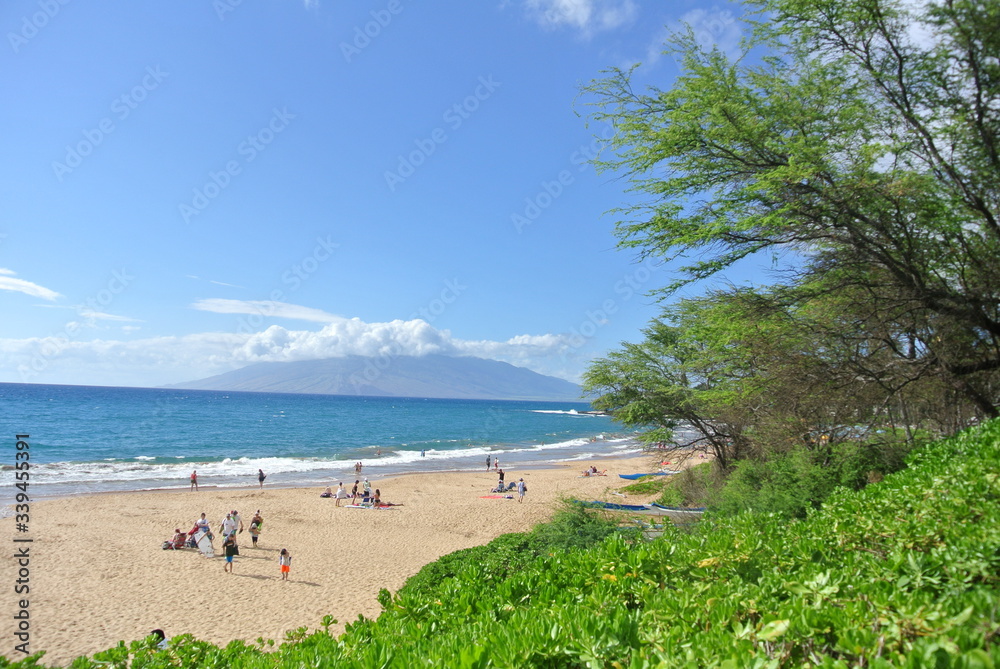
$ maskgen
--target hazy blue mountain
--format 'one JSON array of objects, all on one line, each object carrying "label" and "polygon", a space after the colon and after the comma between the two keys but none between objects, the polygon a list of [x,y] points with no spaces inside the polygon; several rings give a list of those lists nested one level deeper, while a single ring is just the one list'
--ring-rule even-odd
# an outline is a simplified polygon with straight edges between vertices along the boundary
[{"label": "hazy blue mountain", "polygon": [[570,382],[497,361],[471,357],[450,357],[437,354],[418,357],[406,356],[375,358],[356,356],[309,361],[256,363],[234,371],[203,379],[169,386],[174,388],[191,389],[377,396],[477,399],[581,400],[581,388]]}]

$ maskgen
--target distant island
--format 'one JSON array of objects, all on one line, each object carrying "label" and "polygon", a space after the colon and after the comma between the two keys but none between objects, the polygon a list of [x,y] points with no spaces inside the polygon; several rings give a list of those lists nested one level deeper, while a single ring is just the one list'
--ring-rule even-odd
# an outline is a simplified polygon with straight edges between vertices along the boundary
[{"label": "distant island", "polygon": [[498,361],[472,357],[452,357],[441,355],[421,356],[370,357],[354,356],[305,361],[256,363],[240,369],[203,379],[165,386],[171,388],[184,389],[400,397],[566,401],[583,401],[581,387],[571,382]]}]

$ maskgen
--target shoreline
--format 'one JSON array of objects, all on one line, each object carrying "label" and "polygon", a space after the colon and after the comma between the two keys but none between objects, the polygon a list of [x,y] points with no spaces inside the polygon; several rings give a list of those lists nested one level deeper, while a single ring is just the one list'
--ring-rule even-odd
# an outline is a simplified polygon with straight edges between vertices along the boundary
[{"label": "shoreline", "polygon": [[[281,641],[286,631],[304,626],[316,630],[327,613],[340,622],[330,628],[336,635],[359,616],[376,617],[381,610],[376,598],[381,588],[395,592],[424,565],[456,550],[484,544],[505,533],[525,531],[550,518],[561,498],[622,500],[611,492],[632,483],[616,474],[650,470],[657,458],[650,454],[505,468],[507,482],[523,478],[529,485],[524,502],[489,495],[498,478],[493,471],[410,472],[384,477],[368,476],[384,500],[402,505],[380,510],[337,508],[333,499],[318,498],[323,486],[215,488],[121,492],[99,492],[34,501],[31,510],[31,633],[31,651],[48,650],[43,663],[65,665],[74,658],[146,636],[154,627],[164,629],[169,637],[189,633],[216,644],[240,638],[252,643],[259,635]],[[216,532],[227,510],[239,509],[246,526],[257,508],[265,519],[259,548],[252,548],[248,533],[238,534],[241,550],[232,575],[222,572],[223,557],[206,558],[193,548],[177,551],[160,549],[176,528],[186,531],[203,511]],[[286,547],[294,557],[290,581],[279,580],[276,553]],[[18,602],[13,594],[0,600],[0,615],[13,615]],[[583,464],[609,470],[607,476],[582,477]],[[16,536],[13,517],[0,519],[9,536]],[[16,573],[15,560],[7,558],[8,577]],[[1,651],[10,658],[12,646]]]},{"label": "shoreline", "polygon": [[[504,468],[513,466],[523,470],[581,465],[599,460],[616,460],[643,456],[641,445],[630,438],[620,437],[589,443],[588,448],[600,444],[607,447],[603,453],[592,453],[580,458],[537,458],[523,457],[531,451],[499,451],[508,457]],[[75,499],[91,495],[173,492],[189,492],[188,482],[183,479],[177,479],[184,482],[172,487],[149,487],[94,490],[61,491],[50,493],[42,490],[36,481],[33,486],[33,499],[42,501],[71,498]],[[312,472],[296,472],[294,477],[289,477],[287,472],[279,472],[273,478],[294,478],[287,482],[265,483],[265,488],[278,489],[295,489],[317,486],[321,487],[336,486],[339,481],[350,482],[355,474],[349,471],[340,478],[326,474],[330,470],[316,470]],[[379,464],[369,464],[369,471],[362,471],[361,476],[368,476],[370,480],[416,475],[430,475],[443,473],[467,474],[484,472],[486,468],[451,466],[446,465],[440,469],[429,467],[421,469],[401,467],[397,464],[385,466],[385,472],[371,473],[371,469],[379,468]],[[216,483],[199,483],[200,489],[236,491],[257,490],[256,474],[248,474],[246,478],[253,478],[254,483],[238,484]],[[8,517],[11,505],[0,505],[0,518]],[[72,486],[71,483],[56,482],[42,485]],[[607,452],[617,448],[623,452]],[[121,481],[122,486],[128,485],[129,481]],[[13,478],[7,482],[13,485]],[[196,463],[191,468],[198,468]]]}]

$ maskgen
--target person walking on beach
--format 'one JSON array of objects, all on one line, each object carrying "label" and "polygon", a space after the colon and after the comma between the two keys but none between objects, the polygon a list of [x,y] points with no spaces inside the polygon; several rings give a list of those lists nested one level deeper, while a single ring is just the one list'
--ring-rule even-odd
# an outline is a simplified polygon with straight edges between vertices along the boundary
[{"label": "person walking on beach", "polygon": [[263,520],[258,510],[251,520],[249,531],[251,535],[253,548],[258,546],[258,538],[260,533]]},{"label": "person walking on beach", "polygon": [[522,502],[527,489],[525,484],[523,478],[520,478],[517,485],[518,499],[519,504]]},{"label": "person walking on beach", "polygon": [[233,521],[235,522],[239,532],[241,533],[244,531],[244,527],[241,516],[237,510],[234,510],[231,512]]},{"label": "person walking on beach", "polygon": [[488,454],[486,457],[486,466],[487,472],[491,467],[491,456]]},{"label": "person walking on beach", "polygon": [[223,544],[223,548],[225,553],[225,558],[226,562],[224,566],[224,571],[233,574],[233,564],[234,556],[238,554],[238,549],[235,534],[233,534],[226,537]]},{"label": "person walking on beach", "polygon": [[238,526],[231,512],[226,515],[225,519],[220,526],[220,532],[225,539],[235,534]]},{"label": "person walking on beach", "polygon": [[279,563],[281,575],[281,580],[288,580],[288,576],[290,571],[291,556],[287,550],[288,549],[282,548],[279,557]]},{"label": "person walking on beach", "polygon": [[190,476],[190,490],[194,491],[198,491],[197,471],[193,470]]},{"label": "person walking on beach", "polygon": [[494,463],[493,468],[494,466],[494,471],[497,471],[499,468],[499,459],[498,457],[494,457]]},{"label": "person walking on beach", "polygon": [[358,489],[360,481],[356,479],[353,485],[351,493],[352,504],[357,504],[358,500]]},{"label": "person walking on beach", "polygon": [[264,481],[266,477],[265,473],[261,470],[263,469],[258,469],[258,478],[260,489],[262,489]]}]

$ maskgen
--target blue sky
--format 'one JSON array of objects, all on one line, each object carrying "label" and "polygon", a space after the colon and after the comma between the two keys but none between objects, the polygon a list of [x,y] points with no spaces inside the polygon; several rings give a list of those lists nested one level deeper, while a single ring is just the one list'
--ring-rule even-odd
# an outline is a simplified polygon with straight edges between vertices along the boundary
[{"label": "blue sky", "polygon": [[576,381],[589,362],[631,339],[660,309],[645,293],[669,282],[669,271],[615,248],[612,209],[628,202],[627,183],[586,164],[610,129],[589,123],[579,89],[609,67],[641,62],[638,82],[667,88],[678,72],[673,61],[658,54],[666,31],[688,22],[702,41],[731,48],[740,37],[739,5],[632,0],[508,0],[493,3],[455,2],[277,0],[162,3],[8,0],[1,9],[0,84],[4,93],[0,171],[0,382],[154,386],[196,379],[262,361],[311,359],[353,354],[389,356],[432,352],[493,358]]}]

